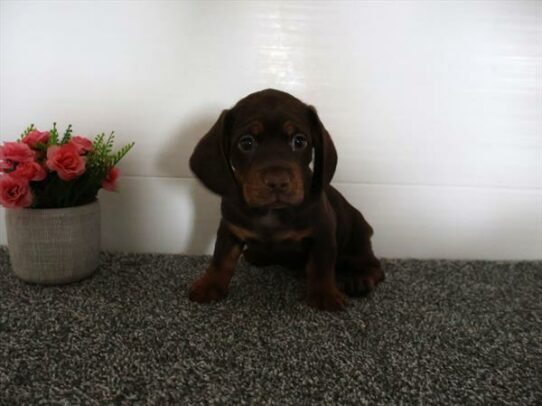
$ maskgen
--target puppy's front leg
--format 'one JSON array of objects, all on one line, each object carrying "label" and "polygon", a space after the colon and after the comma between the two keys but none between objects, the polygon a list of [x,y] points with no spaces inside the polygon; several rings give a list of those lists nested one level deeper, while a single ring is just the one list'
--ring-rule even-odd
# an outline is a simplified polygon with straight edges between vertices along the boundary
[{"label": "puppy's front leg", "polygon": [[322,310],[333,311],[343,310],[346,305],[346,298],[338,289],[335,282],[335,263],[337,254],[336,249],[336,244],[332,241],[325,242],[316,240],[310,251],[306,269],[307,273],[308,291],[308,304],[312,307]]},{"label": "puppy's front leg", "polygon": [[189,299],[196,302],[205,303],[222,299],[227,295],[229,284],[239,257],[243,249],[244,243],[234,236],[222,220],[218,230],[213,257],[205,273],[192,284],[189,293]]}]

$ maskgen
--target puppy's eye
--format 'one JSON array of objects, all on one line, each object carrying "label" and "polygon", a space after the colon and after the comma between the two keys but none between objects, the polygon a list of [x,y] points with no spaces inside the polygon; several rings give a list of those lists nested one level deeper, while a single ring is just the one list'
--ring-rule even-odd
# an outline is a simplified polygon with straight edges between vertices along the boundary
[{"label": "puppy's eye", "polygon": [[238,146],[240,150],[247,153],[255,150],[257,143],[255,138],[251,135],[245,135],[240,138],[238,142]]},{"label": "puppy's eye", "polygon": [[307,147],[308,142],[306,137],[302,134],[297,134],[292,137],[291,144],[291,146],[294,151],[302,150]]}]

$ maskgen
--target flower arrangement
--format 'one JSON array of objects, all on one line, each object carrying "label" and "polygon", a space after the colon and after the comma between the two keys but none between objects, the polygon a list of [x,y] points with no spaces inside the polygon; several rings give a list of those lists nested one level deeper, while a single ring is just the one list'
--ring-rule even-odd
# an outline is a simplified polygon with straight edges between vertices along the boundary
[{"label": "flower arrangement", "polygon": [[83,205],[94,201],[100,188],[110,191],[116,190],[116,183],[120,173],[116,166],[132,147],[134,142],[125,146],[113,154],[114,131],[107,138],[103,132],[92,140],[80,135],[72,136],[72,125],[68,126],[61,138],[54,122],[53,128],[49,131],[40,131],[31,124],[16,142],[4,142],[0,149],[0,204],[7,208],[61,208]]}]

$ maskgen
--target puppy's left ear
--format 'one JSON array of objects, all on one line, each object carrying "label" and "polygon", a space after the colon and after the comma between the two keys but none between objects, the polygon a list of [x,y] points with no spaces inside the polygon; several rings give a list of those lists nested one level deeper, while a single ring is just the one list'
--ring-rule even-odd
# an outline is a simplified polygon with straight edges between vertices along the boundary
[{"label": "puppy's left ear", "polygon": [[314,170],[312,184],[312,192],[318,194],[329,184],[335,172],[337,164],[337,153],[332,140],[328,132],[322,123],[317,113],[316,109],[312,106],[308,106],[308,114],[313,130],[315,155]]},{"label": "puppy's left ear", "polygon": [[212,127],[197,144],[190,158],[189,164],[192,171],[206,187],[216,194],[223,196],[230,194],[236,190],[236,184],[229,164],[228,153],[228,126],[230,122],[230,110],[224,110],[220,115],[216,122]]}]

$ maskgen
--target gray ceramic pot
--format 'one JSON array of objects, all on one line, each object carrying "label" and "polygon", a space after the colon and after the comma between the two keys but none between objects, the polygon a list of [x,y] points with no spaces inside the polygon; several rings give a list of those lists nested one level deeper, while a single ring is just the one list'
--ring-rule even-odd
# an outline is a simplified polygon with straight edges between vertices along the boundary
[{"label": "gray ceramic pot", "polygon": [[100,249],[100,207],[98,201],[89,204],[75,207],[55,209],[6,209],[6,224],[9,254],[13,271],[18,277],[27,282],[45,284],[61,284],[73,282],[84,278],[92,274],[98,266]]}]

